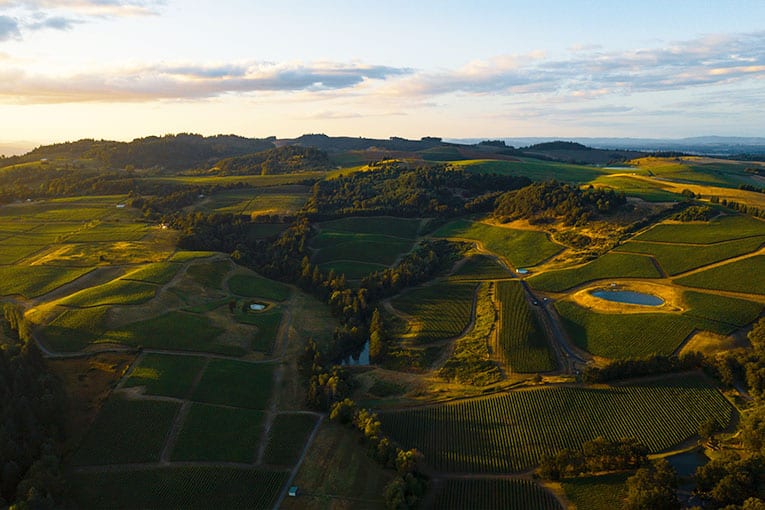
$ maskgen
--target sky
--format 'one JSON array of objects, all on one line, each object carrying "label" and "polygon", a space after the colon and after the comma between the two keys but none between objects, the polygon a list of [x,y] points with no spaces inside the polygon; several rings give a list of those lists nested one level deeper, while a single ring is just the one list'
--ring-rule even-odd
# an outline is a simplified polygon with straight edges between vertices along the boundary
[{"label": "sky", "polygon": [[765,2],[758,0],[643,0],[636,2],[603,0],[405,1],[185,0],[0,0],[0,151],[83,138],[130,140],[137,137],[183,132],[205,134],[231,133],[253,137],[295,137],[308,132],[335,136],[481,138],[536,136],[680,138],[694,136],[765,136]]}]

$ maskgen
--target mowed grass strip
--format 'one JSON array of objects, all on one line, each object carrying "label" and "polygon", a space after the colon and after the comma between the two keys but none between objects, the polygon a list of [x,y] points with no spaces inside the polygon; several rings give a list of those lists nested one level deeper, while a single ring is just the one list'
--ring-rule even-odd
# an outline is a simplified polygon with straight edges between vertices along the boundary
[{"label": "mowed grass strip", "polygon": [[464,282],[443,282],[413,289],[393,299],[393,307],[413,317],[414,321],[413,332],[415,340],[420,343],[425,343],[458,336],[469,324],[472,312],[476,284]]},{"label": "mowed grass strip", "polygon": [[510,272],[492,257],[486,255],[476,254],[468,257],[462,265],[451,275],[451,279],[456,280],[491,280],[508,278],[512,277]]},{"label": "mowed grass strip", "polygon": [[131,400],[115,395],[105,403],[79,448],[72,457],[72,463],[77,466],[119,464],[159,461],[166,438],[180,404],[175,402],[143,400]]},{"label": "mowed grass strip", "polygon": [[520,230],[494,226],[464,219],[459,219],[445,225],[436,230],[432,235],[436,237],[451,238],[462,238],[481,242],[485,248],[505,258],[515,267],[533,266],[556,254],[561,251],[562,247],[550,241],[544,232],[525,230]]},{"label": "mowed grass strip", "polygon": [[0,266],[0,295],[9,295],[18,294],[28,298],[34,298],[43,295],[92,271],[93,267],[59,267],[36,265],[34,266]]},{"label": "mowed grass strip", "polygon": [[447,510],[462,510],[470,508],[481,509],[505,509],[562,510],[562,507],[554,495],[533,481],[521,479],[447,479],[441,488],[436,490],[432,508]]},{"label": "mowed grass strip", "polygon": [[133,280],[157,284],[165,284],[171,281],[181,268],[181,264],[166,262],[160,262],[147,265],[133,271],[123,276],[122,279],[127,280]]},{"label": "mowed grass strip", "polygon": [[642,357],[654,354],[670,355],[694,330],[698,325],[698,321],[684,315],[672,313],[653,313],[613,314],[593,312],[570,301],[558,301],[555,306],[562,319],[565,327],[574,343],[580,348],[595,355],[614,359],[619,358]]},{"label": "mowed grass strip", "polygon": [[543,455],[552,455],[564,448],[579,449],[584,442],[603,436],[610,441],[632,436],[648,447],[651,452],[660,452],[696,436],[699,424],[711,419],[723,428],[727,427],[735,415],[735,410],[726,399],[699,374],[682,374],[640,384],[593,388],[561,386],[530,390],[519,390],[493,396],[410,410],[380,413],[383,429],[405,448],[416,447],[422,451],[428,464],[437,471],[448,472],[500,473],[524,471],[536,465]]},{"label": "mowed grass strip", "polygon": [[321,230],[366,234],[378,234],[413,239],[417,237],[421,222],[420,218],[372,217],[347,217],[331,221],[323,222],[320,225]]},{"label": "mowed grass strip", "polygon": [[754,236],[765,236],[765,222],[745,215],[721,215],[708,222],[674,223],[662,223],[633,238],[640,241],[655,241],[675,243],[704,244],[744,238]]},{"label": "mowed grass strip", "polygon": [[276,416],[272,425],[263,461],[268,465],[291,467],[296,464],[317,421],[317,416],[309,414],[299,414],[281,413]]},{"label": "mowed grass strip", "polygon": [[63,305],[81,307],[88,307],[108,305],[135,305],[144,303],[155,297],[157,289],[156,285],[136,281],[124,280],[114,280],[105,284],[87,288],[70,295],[59,301],[59,304]]},{"label": "mowed grass strip", "polygon": [[765,255],[758,255],[715,267],[677,279],[675,283],[690,287],[756,294],[765,294]]},{"label": "mowed grass strip", "polygon": [[171,455],[172,461],[211,461],[252,463],[260,440],[265,412],[248,409],[237,409],[204,404],[194,403],[186,418]]},{"label": "mowed grass strip", "polygon": [[550,271],[531,277],[528,282],[533,288],[545,291],[560,292],[590,281],[611,278],[657,278],[661,277],[651,258],[646,256],[614,252],[610,252],[580,267],[569,269]]},{"label": "mowed grass strip", "polygon": [[698,245],[653,243],[638,241],[629,242],[617,248],[616,251],[642,253],[652,255],[656,258],[664,270],[670,275],[675,275],[701,267],[752,252],[760,248],[765,242],[765,236],[760,236],[699,246]]},{"label": "mowed grass strip", "polygon": [[146,353],[141,358],[129,377],[124,383],[124,387],[144,386],[146,394],[181,398],[185,398],[189,393],[194,380],[205,363],[205,359],[199,356],[187,356],[153,353]]},{"label": "mowed grass strip", "polygon": [[514,371],[523,373],[552,371],[557,367],[556,359],[545,333],[537,317],[529,307],[524,290],[518,281],[501,281],[496,283],[496,297],[500,304],[500,329],[498,333],[499,344],[508,363]]},{"label": "mowed grass strip", "polygon": [[239,296],[248,297],[258,297],[275,301],[283,301],[289,298],[291,294],[290,287],[282,283],[253,274],[235,274],[230,277],[228,281],[228,285],[230,292]]},{"label": "mowed grass strip", "polygon": [[226,344],[218,340],[223,330],[213,325],[208,318],[196,314],[174,311],[146,320],[130,324],[121,329],[108,332],[108,338],[116,342],[139,347],[169,350],[175,350],[205,352],[236,356],[240,356],[246,353],[245,349],[237,345]]},{"label": "mowed grass strip", "polygon": [[273,380],[274,364],[251,363],[229,360],[214,359],[210,362],[193,394],[192,399],[199,402],[260,410],[266,409],[271,395]]},{"label": "mowed grass strip", "polygon": [[208,467],[196,466],[192,467],[167,467],[119,472],[77,473],[71,475],[71,496],[79,508],[104,508],[123,510],[143,508],[162,509],[191,509],[208,510],[212,508],[223,509],[271,509],[288,478],[288,472],[236,468],[220,466]]}]

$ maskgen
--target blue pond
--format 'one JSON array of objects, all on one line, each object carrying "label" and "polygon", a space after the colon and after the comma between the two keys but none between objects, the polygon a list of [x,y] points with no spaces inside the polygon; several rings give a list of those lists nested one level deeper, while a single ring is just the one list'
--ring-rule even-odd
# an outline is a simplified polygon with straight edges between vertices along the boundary
[{"label": "blue pond", "polygon": [[648,294],[633,291],[609,290],[598,290],[591,293],[596,297],[610,301],[624,303],[651,306],[659,306],[663,304],[664,300],[656,296]]}]

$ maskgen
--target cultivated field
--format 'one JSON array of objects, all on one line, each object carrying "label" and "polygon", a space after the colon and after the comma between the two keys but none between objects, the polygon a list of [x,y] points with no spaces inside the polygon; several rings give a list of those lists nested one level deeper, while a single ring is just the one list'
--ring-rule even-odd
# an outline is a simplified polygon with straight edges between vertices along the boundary
[{"label": "cultivated field", "polygon": [[616,278],[657,278],[661,276],[652,261],[651,257],[614,252],[610,252],[580,267],[569,269],[550,271],[530,278],[528,282],[533,288],[545,291],[560,292],[593,280]]},{"label": "cultivated field", "polygon": [[461,510],[469,508],[502,509],[522,508],[532,510],[558,510],[563,509],[557,499],[549,492],[530,480],[520,479],[450,479],[445,481],[443,487],[436,490],[433,502],[433,508],[448,510]]},{"label": "cultivated field", "polygon": [[765,294],[765,254],[752,257],[717,266],[704,271],[680,278],[675,282],[685,286],[716,290],[721,290],[753,294]]},{"label": "cultivated field", "polygon": [[497,262],[494,258],[486,255],[477,254],[469,256],[461,266],[451,275],[451,279],[456,280],[495,280],[508,278],[512,276],[508,270]]},{"label": "cultivated field", "polygon": [[473,311],[474,294],[476,285],[472,283],[443,282],[427,286],[416,288],[401,295],[392,301],[395,308],[411,317],[408,336],[418,343],[426,343],[458,336],[468,325]]}]

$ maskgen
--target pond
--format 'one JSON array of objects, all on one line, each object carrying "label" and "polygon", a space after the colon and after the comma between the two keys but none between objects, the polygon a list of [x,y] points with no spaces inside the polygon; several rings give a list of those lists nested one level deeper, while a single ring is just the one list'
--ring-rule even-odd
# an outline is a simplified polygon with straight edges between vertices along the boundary
[{"label": "pond", "polygon": [[249,305],[250,310],[257,311],[261,311],[265,309],[267,305],[266,304],[258,303],[253,303]]},{"label": "pond", "polygon": [[673,455],[666,458],[676,471],[679,477],[689,477],[693,475],[698,467],[704,465],[709,462],[709,458],[701,452],[696,450]]},{"label": "pond", "polygon": [[347,366],[366,366],[370,364],[369,353],[369,340],[364,345],[362,349],[349,355],[341,361],[340,365]]},{"label": "pond", "polygon": [[659,306],[664,304],[664,300],[654,295],[632,291],[614,290],[599,290],[591,293],[593,296],[610,301],[624,303],[651,306]]}]

